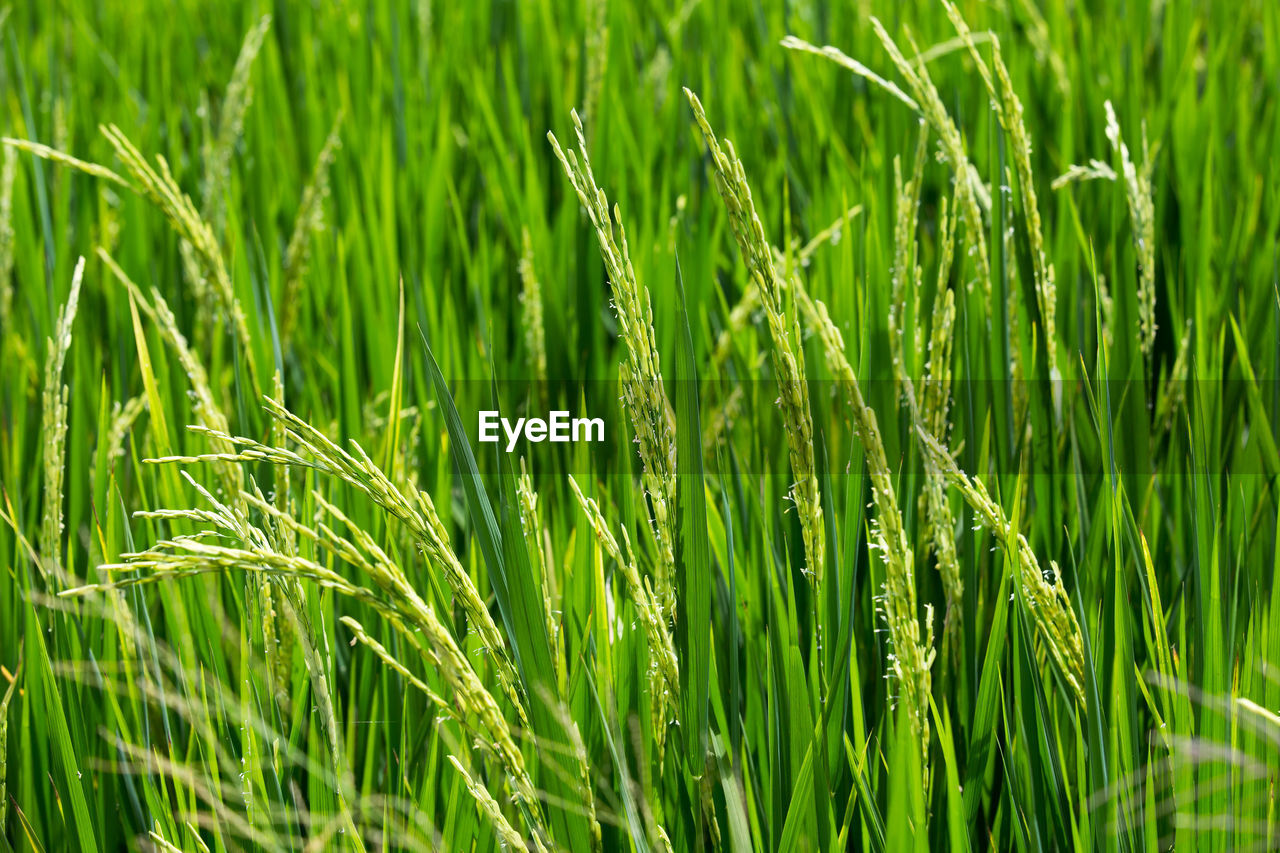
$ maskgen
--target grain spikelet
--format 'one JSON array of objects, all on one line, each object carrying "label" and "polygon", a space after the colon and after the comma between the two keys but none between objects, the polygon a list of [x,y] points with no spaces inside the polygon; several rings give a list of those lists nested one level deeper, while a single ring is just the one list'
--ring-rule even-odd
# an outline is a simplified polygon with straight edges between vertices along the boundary
[{"label": "grain spikelet", "polygon": [[813,430],[798,322],[788,320],[783,303],[783,275],[779,273],[773,249],[765,236],[763,226],[756,212],[744,169],[729,141],[722,148],[696,95],[686,87],[685,93],[691,105],[714,165],[716,185],[728,211],[730,223],[744,261],[758,290],[773,341],[772,358],[775,376],[779,389],[779,402],[786,425],[793,484],[790,494],[799,514],[807,562],[805,569],[817,584],[822,582],[825,539],[818,482],[814,461]]},{"label": "grain spikelet", "polygon": [[873,547],[878,550],[886,565],[885,590],[878,600],[887,625],[892,650],[889,657],[890,671],[900,689],[899,700],[920,742],[922,766],[927,779],[930,734],[929,705],[933,653],[932,607],[926,606],[925,635],[922,642],[917,610],[913,556],[897,502],[896,492],[875,413],[865,403],[855,374],[845,355],[843,339],[821,302],[812,302],[808,312],[819,335],[830,367],[852,405],[856,431],[866,456],[877,517],[872,527]]},{"label": "grain spikelet", "polygon": [[611,218],[607,197],[596,183],[587,152],[582,124],[576,112],[572,113],[579,150],[563,151],[553,133],[547,136],[592,223],[612,288],[614,309],[619,323],[619,333],[628,354],[621,367],[623,401],[633,423],[643,468],[642,479],[648,495],[659,552],[656,576],[656,596],[666,619],[673,622],[675,611],[674,575],[675,425],[669,401],[665,393],[653,325],[649,291],[637,283],[619,210],[615,204]]},{"label": "grain spikelet", "polygon": [[992,98],[992,103],[999,121],[1012,142],[1012,157],[1017,186],[1029,241],[1035,287],[1046,347],[1049,375],[1053,394],[1055,423],[1061,422],[1061,375],[1058,365],[1056,326],[1056,278],[1053,264],[1048,260],[1031,163],[1031,141],[1023,118],[1024,110],[1002,58],[999,39],[992,34],[990,41],[994,80],[979,52],[968,26],[953,3],[943,0],[948,16],[959,35],[966,43]]},{"label": "grain spikelet", "polygon": [[71,329],[76,313],[86,259],[80,256],[74,269],[69,296],[58,317],[53,337],[48,339],[43,396],[43,438],[44,504],[39,540],[40,567],[46,583],[65,576],[62,557],[63,505],[63,484],[65,464],[65,446],[67,429],[68,389],[62,382],[62,372],[71,341]]},{"label": "grain spikelet", "polygon": [[917,426],[917,434],[926,452],[954,486],[958,488],[979,519],[1005,547],[1013,550],[1021,585],[1030,611],[1044,646],[1078,701],[1083,702],[1084,659],[1081,633],[1057,566],[1053,564],[1051,576],[1044,572],[1025,537],[1013,528],[1000,506],[991,499],[981,481],[969,477],[961,471],[948,451],[933,437]]},{"label": "grain spikelet", "polygon": [[1133,238],[1139,265],[1138,300],[1140,336],[1140,347],[1144,356],[1150,356],[1156,335],[1155,306],[1155,262],[1153,193],[1150,178],[1151,156],[1146,144],[1145,127],[1143,134],[1144,162],[1141,170],[1134,164],[1127,146],[1123,140],[1118,120],[1111,102],[1107,100],[1104,104],[1106,115],[1106,135],[1121,162],[1127,201],[1132,221]]}]

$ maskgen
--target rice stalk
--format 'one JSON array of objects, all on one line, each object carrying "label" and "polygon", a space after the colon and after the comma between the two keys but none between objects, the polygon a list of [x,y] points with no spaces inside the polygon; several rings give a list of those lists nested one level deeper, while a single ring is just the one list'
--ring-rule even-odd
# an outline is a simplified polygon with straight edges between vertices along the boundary
[{"label": "rice stalk", "polygon": [[1136,166],[1124,141],[1112,102],[1108,100],[1103,103],[1106,114],[1106,135],[1121,163],[1127,202],[1132,222],[1133,239],[1138,259],[1138,288],[1139,342],[1143,356],[1151,356],[1156,333],[1155,308],[1155,218],[1151,180],[1152,156],[1146,141],[1145,125],[1143,131],[1143,152],[1144,160],[1141,170]]},{"label": "rice stalk", "polygon": [[691,105],[714,165],[716,186],[727,208],[730,223],[744,261],[758,290],[773,341],[772,360],[787,434],[793,481],[790,495],[798,511],[807,562],[804,568],[816,586],[822,582],[825,547],[825,535],[818,481],[814,460],[813,431],[799,325],[795,319],[788,321],[783,303],[783,276],[779,273],[773,249],[765,236],[763,226],[756,212],[743,167],[728,139],[723,149],[708,122],[703,107],[695,94],[686,88],[685,93]]},{"label": "rice stalk", "polygon": [[44,504],[38,545],[40,558],[37,562],[46,584],[58,582],[68,574],[63,566],[62,546],[65,461],[69,389],[62,381],[62,373],[71,341],[71,330],[76,314],[86,260],[81,256],[75,265],[69,295],[57,318],[53,337],[48,339],[42,402],[43,419],[42,424],[43,444]]},{"label": "rice stalk", "polygon": [[913,555],[897,502],[896,492],[875,413],[864,401],[857,378],[845,355],[843,337],[830,319],[825,305],[803,294],[802,298],[811,302],[809,312],[824,349],[829,366],[852,406],[856,434],[862,444],[872,485],[873,503],[878,513],[871,526],[871,546],[880,553],[886,567],[884,593],[876,598],[888,628],[891,651],[888,656],[889,671],[899,688],[899,702],[920,745],[923,776],[927,779],[930,735],[929,704],[933,650],[932,605],[926,605],[924,619],[925,627],[923,641],[917,614],[917,599]]},{"label": "rice stalk", "polygon": [[596,184],[587,151],[582,123],[575,110],[572,114],[579,150],[563,150],[553,133],[547,133],[551,144],[592,223],[612,289],[613,305],[627,356],[620,369],[624,405],[632,419],[643,467],[642,478],[649,501],[659,553],[655,584],[658,602],[667,622],[675,621],[674,562],[675,524],[675,426],[670,403],[665,392],[653,325],[649,291],[637,283],[619,210],[615,204],[611,217],[606,195]]},{"label": "rice stalk", "polygon": [[[350,540],[322,521],[310,528],[252,493],[243,493],[244,502],[290,528],[327,553],[353,567],[372,580],[380,592],[357,585],[317,561],[274,551],[266,532],[250,523],[244,513],[223,503],[184,473],[187,480],[213,509],[159,510],[135,513],[142,518],[182,519],[229,534],[241,544],[225,545],[187,537],[159,541],[146,551],[122,555],[124,562],[99,567],[104,572],[136,571],[133,576],[67,590],[61,595],[72,596],[171,579],[236,570],[267,576],[307,581],[370,606],[441,675],[454,693],[452,713],[475,715],[485,736],[481,744],[503,764],[518,801],[528,807],[536,828],[541,826],[535,790],[509,724],[449,631],[411,585],[405,575],[368,534],[316,491],[312,496],[324,513],[346,526]],[[293,624],[316,690],[327,689],[326,665],[308,639],[311,635],[296,597],[286,589],[278,601]],[[269,458],[242,451],[240,460],[290,464],[278,456]],[[191,461],[195,458],[173,459],[157,461]]]},{"label": "rice stalk", "polygon": [[[207,373],[199,356],[190,346],[167,303],[157,289],[152,288],[150,303],[138,287],[103,248],[99,247],[97,256],[132,295],[139,309],[155,323],[165,341],[174,351],[191,387],[192,397],[192,410],[199,424],[217,433],[229,433],[228,421],[215,398]],[[219,460],[214,466],[228,500],[237,500],[243,487],[243,472],[238,464]],[[229,453],[234,451],[234,445],[214,439],[213,444],[220,452]]]},{"label": "rice stalk", "polygon": [[[944,197],[941,206],[939,229],[941,240],[930,337],[927,347],[926,376],[918,412],[912,405],[914,418],[933,434],[945,441],[950,424],[948,416],[951,382],[951,361],[955,315],[954,292],[946,286],[954,256],[954,220]],[[942,581],[946,602],[943,633],[944,647],[958,629],[963,611],[963,580],[955,542],[956,524],[946,492],[945,475],[927,454],[924,460],[925,486],[920,502],[928,536]]]},{"label": "rice stalk", "polygon": [[1017,187],[1030,246],[1035,287],[1043,331],[1054,404],[1054,422],[1061,425],[1061,375],[1058,365],[1056,322],[1056,279],[1054,266],[1048,259],[1031,162],[1031,142],[1025,123],[1022,103],[1015,90],[1001,53],[999,38],[990,35],[990,47],[995,76],[994,80],[979,52],[967,24],[954,4],[948,0],[941,0],[954,27],[966,44],[992,99],[992,105],[999,121],[1012,143],[1012,157]]},{"label": "rice stalk", "polygon": [[562,694],[565,687],[566,668],[564,658],[564,646],[559,624],[553,615],[558,609],[559,597],[555,589],[555,577],[551,569],[553,564],[550,537],[543,523],[537,494],[533,487],[524,458],[521,457],[519,474],[516,481],[517,501],[522,530],[532,565],[540,580],[543,594],[544,614],[547,633],[553,653],[552,658],[556,671],[557,681]]},{"label": "rice stalk", "polygon": [[585,46],[586,60],[584,101],[584,125],[597,131],[595,121],[602,91],[609,57],[608,50],[609,32],[607,22],[608,0],[586,0],[586,25]]},{"label": "rice stalk", "polygon": [[106,438],[107,458],[111,460],[119,459],[124,454],[124,444],[136,420],[147,407],[146,397],[144,392],[132,398],[122,404],[117,400],[113,405],[112,415],[108,434]]},{"label": "rice stalk", "polygon": [[917,434],[923,448],[945,474],[949,482],[959,490],[982,524],[1007,548],[1012,550],[1019,573],[1018,577],[1027,605],[1044,646],[1078,702],[1084,703],[1084,658],[1081,632],[1056,564],[1051,563],[1051,574],[1042,570],[1038,560],[1024,536],[1013,528],[1001,507],[991,499],[981,481],[970,477],[960,470],[950,453],[932,436],[917,425]]},{"label": "rice stalk", "polygon": [[313,237],[325,228],[325,202],[330,194],[330,169],[341,144],[340,130],[346,112],[340,111],[316,160],[311,177],[302,194],[293,230],[286,248],[283,264],[284,285],[282,302],[281,339],[290,340],[297,316],[303,288],[310,263]]}]

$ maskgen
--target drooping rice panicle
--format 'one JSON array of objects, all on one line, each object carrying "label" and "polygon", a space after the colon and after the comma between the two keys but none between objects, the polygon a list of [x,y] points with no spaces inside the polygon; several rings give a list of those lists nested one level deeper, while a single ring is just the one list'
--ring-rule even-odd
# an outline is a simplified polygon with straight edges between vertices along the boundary
[{"label": "drooping rice panicle", "polygon": [[1054,266],[1048,259],[1031,162],[1031,139],[1026,127],[1022,103],[1015,90],[1001,53],[999,39],[992,34],[989,41],[995,76],[994,81],[973,39],[967,24],[954,4],[948,0],[942,0],[952,24],[961,38],[965,41],[988,89],[995,112],[1012,144],[1012,157],[1017,188],[1030,247],[1035,287],[1043,332],[1054,404],[1054,422],[1061,423],[1061,375],[1058,365],[1056,322],[1056,279]]},{"label": "drooping rice panicle", "polygon": [[473,581],[462,566],[449,543],[448,534],[429,496],[423,491],[407,496],[368,457],[358,443],[351,441],[351,453],[339,447],[313,426],[286,409],[276,400],[264,396],[264,405],[270,415],[282,423],[287,441],[298,443],[307,453],[305,457],[283,446],[266,446],[250,439],[215,433],[203,428],[192,428],[213,438],[233,443],[238,451],[234,453],[213,453],[190,457],[170,457],[160,461],[266,461],[278,465],[313,468],[339,478],[362,492],[405,525],[417,546],[426,558],[441,571],[488,653],[500,682],[508,696],[523,713],[524,703],[519,691],[519,682],[502,637]]},{"label": "drooping rice panicle", "polygon": [[825,537],[818,480],[814,460],[813,428],[799,327],[795,319],[788,319],[783,301],[784,279],[777,267],[773,248],[765,236],[763,226],[756,212],[744,170],[729,140],[722,148],[696,95],[686,87],[685,93],[690,103],[713,162],[716,186],[728,210],[729,220],[745,264],[758,291],[773,341],[772,359],[787,435],[793,483],[791,495],[799,516],[807,563],[805,569],[816,585],[822,582],[825,550]]},{"label": "drooping rice panicle", "polygon": [[598,187],[590,164],[582,124],[576,112],[572,113],[579,149],[564,151],[553,133],[547,136],[594,228],[613,294],[613,306],[627,355],[621,367],[622,399],[632,421],[643,467],[642,477],[651,508],[659,554],[655,582],[658,601],[668,623],[675,617],[674,566],[675,522],[675,426],[670,403],[665,392],[653,324],[649,292],[637,282],[619,209],[615,206],[611,217],[606,194]]},{"label": "drooping rice panicle", "polygon": [[57,318],[53,337],[48,339],[42,400],[43,423],[42,427],[43,445],[44,502],[39,541],[39,567],[46,583],[60,583],[68,574],[63,564],[62,546],[65,461],[69,391],[62,381],[62,372],[71,341],[71,330],[76,314],[86,260],[81,256],[75,266],[69,295]]},{"label": "drooping rice panicle", "polygon": [[535,270],[531,236],[525,226],[522,230],[522,253],[519,265],[519,273],[522,287],[520,297],[525,346],[532,365],[532,378],[540,396],[545,397],[547,381],[547,357],[541,286]]},{"label": "drooping rice panicle", "polygon": [[[823,303],[810,300],[814,328],[820,338],[831,370],[851,404],[856,433],[862,444],[872,485],[872,494],[877,516],[872,525],[873,547],[879,551],[886,567],[884,591],[878,598],[888,629],[891,650],[888,661],[890,672],[899,688],[899,700],[920,743],[922,771],[927,779],[930,735],[929,704],[933,650],[932,605],[926,605],[924,637],[922,641],[918,617],[914,559],[897,502],[896,492],[875,413],[864,401],[856,376],[845,355],[843,338],[831,320]],[[809,301],[808,295],[798,290],[799,297]]]},{"label": "drooping rice panicle", "polygon": [[176,183],[163,156],[156,158],[157,166],[153,168],[117,126],[109,124],[99,127],[134,181],[131,187],[154,204],[163,212],[178,235],[189,244],[203,276],[210,282],[222,312],[228,318],[249,367],[250,377],[255,387],[261,387],[254,354],[254,349],[244,312],[239,303],[216,236],[209,224],[201,217],[192,201]]},{"label": "drooping rice panicle", "polygon": [[1151,355],[1156,333],[1155,308],[1155,217],[1150,172],[1152,160],[1150,152],[1146,145],[1145,128],[1143,135],[1143,152],[1144,160],[1141,170],[1136,166],[1124,141],[1112,102],[1108,100],[1103,103],[1106,114],[1106,135],[1121,163],[1121,168],[1132,225],[1133,239],[1139,264],[1138,277],[1139,344],[1144,357]]},{"label": "drooping rice panicle", "polygon": [[502,847],[523,853],[528,853],[528,848],[522,837],[507,820],[497,802],[484,786],[475,781],[467,772],[455,756],[449,754],[448,759],[458,773],[480,809],[493,825]]},{"label": "drooping rice panicle", "polygon": [[1071,164],[1066,171],[1051,183],[1051,189],[1056,191],[1073,182],[1083,182],[1093,180],[1101,180],[1116,181],[1118,176],[1110,165],[1097,159],[1091,159],[1085,164]]},{"label": "drooping rice panicle", "polygon": [[[68,590],[61,595],[70,596],[229,570],[307,581],[370,606],[438,671],[453,691],[453,712],[475,715],[486,747],[502,764],[518,800],[528,806],[537,826],[541,826],[536,793],[511,728],[450,632],[372,537],[316,492],[312,496],[322,511],[346,527],[350,540],[322,521],[313,528],[299,522],[256,495],[243,493],[245,502],[293,529],[296,533],[369,577],[381,593],[355,584],[316,560],[282,554],[272,548],[267,533],[184,474],[189,482],[213,509],[162,510],[136,513],[139,517],[181,519],[217,528],[239,541],[234,545],[217,544],[190,537],[159,541],[147,551],[122,555],[125,562],[101,566],[103,572],[132,571],[137,575]],[[297,610],[286,593],[278,601],[293,621],[313,678],[325,668],[315,649],[308,649],[310,633],[296,624]],[[290,465],[287,452],[275,455],[241,454],[245,461],[258,460]]]},{"label": "drooping rice panicle", "polygon": [[339,112],[317,158],[310,179],[301,196],[293,230],[286,248],[283,264],[284,286],[282,302],[281,339],[288,340],[296,323],[299,304],[310,263],[313,237],[325,228],[325,203],[330,194],[330,169],[341,144],[340,132],[345,113]]},{"label": "drooping rice panicle", "polygon": [[1061,572],[1055,564],[1051,564],[1051,578],[1044,572],[1025,537],[1013,528],[1002,508],[991,499],[981,481],[970,477],[960,470],[949,452],[931,435],[917,426],[917,434],[925,450],[963,496],[983,525],[1007,548],[1013,550],[1023,592],[1043,645],[1079,703],[1084,701],[1084,662],[1082,638],[1076,616],[1062,582]]}]

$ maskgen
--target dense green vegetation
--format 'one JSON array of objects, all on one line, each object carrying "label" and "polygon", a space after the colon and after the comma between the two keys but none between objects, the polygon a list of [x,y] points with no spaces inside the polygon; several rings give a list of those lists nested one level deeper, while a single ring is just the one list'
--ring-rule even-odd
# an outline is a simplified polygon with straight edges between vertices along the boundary
[{"label": "dense green vegetation", "polygon": [[[1280,774],[1280,450],[1280,6],[1270,2],[1065,3],[1060,0],[803,2],[175,3],[64,0],[0,8],[0,683],[0,849],[799,849],[1268,849],[1280,846],[1275,784]],[[606,443],[523,445],[511,455],[475,440],[479,410],[525,416],[559,408],[606,418]]]}]

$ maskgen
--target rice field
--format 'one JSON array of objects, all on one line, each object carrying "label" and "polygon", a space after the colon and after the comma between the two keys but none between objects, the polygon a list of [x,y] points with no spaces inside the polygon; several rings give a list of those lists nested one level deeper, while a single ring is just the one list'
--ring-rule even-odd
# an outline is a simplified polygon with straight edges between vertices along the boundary
[{"label": "rice field", "polygon": [[1280,850],[1280,45],[1276,3],[855,0],[845,4],[727,0],[338,4],[67,1],[0,5],[0,850],[604,850]]}]

